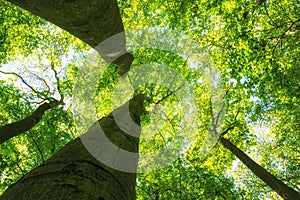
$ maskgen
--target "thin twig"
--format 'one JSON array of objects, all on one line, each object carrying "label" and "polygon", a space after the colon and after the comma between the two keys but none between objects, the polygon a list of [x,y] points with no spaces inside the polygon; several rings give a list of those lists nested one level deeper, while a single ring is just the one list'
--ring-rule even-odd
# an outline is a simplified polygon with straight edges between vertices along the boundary
[{"label": "thin twig", "polygon": [[271,24],[276,27],[278,27],[277,23],[271,18],[267,9],[266,5],[266,1],[263,2],[265,11],[268,17],[271,21]]},{"label": "thin twig", "polygon": [[220,134],[222,136],[223,136],[229,132],[231,130],[235,128],[235,126],[234,126],[237,121],[237,117],[239,114],[239,110],[238,110],[234,118],[235,118],[234,122],[231,123],[227,129]]},{"label": "thin twig", "polygon": [[158,134],[159,132],[158,136],[159,134],[162,139],[165,146],[167,145],[167,143],[165,139],[165,138],[160,130],[158,130]]},{"label": "thin twig", "polygon": [[157,102],[155,102],[155,106],[156,105],[160,103],[176,92],[180,90],[185,84],[184,83],[174,91],[172,91],[172,92],[168,94],[160,100]]},{"label": "thin twig", "polygon": [[296,22],[294,22],[287,28],[289,29],[286,29],[278,39],[275,45],[273,46],[272,55],[274,58],[274,54],[277,47],[280,42],[287,36],[286,33],[294,26]]},{"label": "thin twig", "polygon": [[171,126],[173,131],[174,131],[175,134],[176,132],[176,131],[174,127],[174,125],[172,121],[173,120],[169,118],[165,112],[162,112],[165,116],[167,120]]},{"label": "thin twig", "polygon": [[25,172],[19,165],[17,161],[16,163],[17,167],[19,168],[22,173],[23,176],[25,173]]},{"label": "thin twig", "polygon": [[215,121],[216,127],[218,125],[220,116],[221,114],[224,110],[226,104],[224,102],[222,106],[222,107],[218,113],[216,117],[216,123]]},{"label": "thin twig", "polygon": [[35,93],[39,96],[40,94],[41,93],[37,91],[23,79],[23,77],[18,74],[14,72],[8,72],[0,71],[0,73],[6,74],[9,75],[14,75],[21,79],[21,81]]},{"label": "thin twig", "polygon": [[32,140],[36,146],[38,151],[39,152],[41,156],[42,162],[43,164],[45,161],[44,156],[40,148],[40,147],[34,138],[34,137],[29,134],[28,135]]},{"label": "thin twig", "polygon": [[289,20],[293,23],[293,21],[289,16],[285,10],[280,2],[279,0],[279,2],[280,6],[279,6]]},{"label": "thin twig", "polygon": [[50,92],[50,88],[48,84],[45,79],[42,78],[36,74],[32,73],[29,73],[32,75],[38,79],[38,80],[42,81],[48,90],[47,91],[47,96]]},{"label": "thin twig", "polygon": [[60,102],[63,102],[64,100],[64,96],[61,91],[60,82],[57,71],[56,70],[53,62],[51,62],[51,66],[50,64],[52,70],[54,73],[54,74],[56,81],[58,93],[59,93],[61,97]]}]

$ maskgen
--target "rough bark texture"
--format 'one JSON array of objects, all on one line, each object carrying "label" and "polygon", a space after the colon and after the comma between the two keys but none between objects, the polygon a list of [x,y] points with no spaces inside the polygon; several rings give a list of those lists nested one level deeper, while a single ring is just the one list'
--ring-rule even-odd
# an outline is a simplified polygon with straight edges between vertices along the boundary
[{"label": "rough bark texture", "polygon": [[31,115],[19,121],[8,124],[1,127],[0,128],[0,144],[4,142],[9,139],[14,137],[29,130],[35,126],[42,118],[43,114],[48,110],[52,108],[51,103],[44,103],[38,107]]},{"label": "rough bark texture", "polygon": [[269,186],[276,192],[286,200],[296,200],[300,199],[300,194],[296,192],[296,191],[285,184],[280,180],[278,179],[254,161],[242,151],[229,141],[227,139],[220,137],[220,141],[223,145],[223,146],[229,150],[243,162],[250,170]]},{"label": "rough bark texture", "polygon": [[[7,190],[0,198],[0,200],[56,200],[60,199],[67,200],[110,200],[114,199],[119,200],[127,200],[136,199],[135,195],[136,173],[128,173],[112,169],[106,166],[94,158],[86,149],[79,138],[70,142],[46,162],[26,175],[16,183],[7,189]],[[138,152],[138,137],[134,137],[122,132],[114,121],[111,113],[108,117],[105,117],[95,123],[94,126],[99,123],[105,133],[117,146],[121,146],[125,149],[132,152]],[[144,109],[143,105],[144,97],[138,94],[130,101],[129,105],[131,118],[138,124],[140,115],[142,114]],[[85,134],[88,134],[92,128]],[[135,164],[137,167],[137,160]]]},{"label": "rough bark texture", "polygon": [[[100,55],[109,63],[123,55],[128,58],[125,61],[131,60],[132,55],[126,54],[126,50],[125,43],[126,45],[125,37],[119,37],[123,40],[117,42],[120,44],[109,44],[105,48],[106,50],[104,55],[103,49],[95,48],[102,42],[112,36],[124,31],[123,25],[116,0],[8,0],[11,2],[21,7],[34,14],[43,18],[67,31],[80,39],[99,51]],[[124,62],[121,66],[118,62],[119,72],[122,75],[128,71],[132,61],[130,62]],[[115,48],[111,48],[112,45]]]},{"label": "rough bark texture", "polygon": [[116,0],[11,0],[9,1],[31,12],[64,29],[93,47],[94,47],[109,37],[121,32],[124,30]]}]

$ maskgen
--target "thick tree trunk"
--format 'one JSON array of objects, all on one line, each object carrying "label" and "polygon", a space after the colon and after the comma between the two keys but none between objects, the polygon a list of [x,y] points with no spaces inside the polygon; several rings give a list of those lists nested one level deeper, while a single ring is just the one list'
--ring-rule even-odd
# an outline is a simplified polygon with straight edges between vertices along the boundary
[{"label": "thick tree trunk", "polygon": [[100,43],[111,36],[124,31],[122,22],[116,0],[46,0],[8,0],[11,2],[21,7],[34,14],[43,18],[67,31],[93,47],[96,47]]},{"label": "thick tree trunk", "polygon": [[[109,200],[113,199],[120,200],[128,200],[135,199],[136,174],[116,170],[106,166],[92,156],[80,140],[81,139],[77,138],[69,143],[42,165],[30,172],[13,185],[9,187],[5,193],[0,198],[0,200],[56,200],[60,199],[67,200],[80,200],[84,199],[95,200]],[[95,140],[95,127],[100,125],[106,136],[117,146],[128,151],[138,153],[138,145],[139,141],[138,137],[131,136],[123,132],[116,123],[114,119],[116,116],[111,114],[107,117],[105,117],[95,123],[84,136],[87,139]],[[129,103],[130,117],[136,124],[140,124],[139,118],[143,112],[144,108],[144,97],[141,95],[136,95]],[[137,167],[138,159],[127,161],[129,165]],[[117,117],[124,118],[124,116],[117,116]],[[106,155],[114,157],[114,155]],[[124,104],[123,107],[128,105]]]},{"label": "thick tree trunk", "polygon": [[122,75],[128,71],[133,60],[133,56],[126,51],[126,46],[125,34],[120,34],[117,40],[111,40],[106,44],[98,45],[110,37],[125,31],[123,25],[116,0],[54,0],[8,0],[11,2],[21,7],[34,14],[43,18],[67,31],[96,49],[107,62],[117,64],[119,67],[119,73]]},{"label": "thick tree trunk", "polygon": [[298,193],[293,189],[285,184],[280,180],[259,165],[243,152],[228,140],[222,137],[221,137],[219,141],[223,144],[223,146],[229,150],[243,162],[250,170],[269,186],[276,192],[286,200],[296,200],[300,199],[300,194]]},{"label": "thick tree trunk", "polygon": [[42,117],[46,111],[50,109],[54,106],[58,106],[54,103],[44,103],[38,107],[31,115],[19,121],[8,124],[1,127],[0,128],[0,144],[4,142],[9,139],[14,137],[29,130],[35,126],[42,118]]}]

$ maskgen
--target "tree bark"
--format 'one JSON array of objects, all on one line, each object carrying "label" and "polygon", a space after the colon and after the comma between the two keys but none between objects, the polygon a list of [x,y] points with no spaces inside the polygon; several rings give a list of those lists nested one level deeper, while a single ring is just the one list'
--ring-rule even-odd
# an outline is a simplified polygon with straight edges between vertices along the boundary
[{"label": "tree bark", "polygon": [[[95,200],[130,200],[136,198],[135,192],[136,178],[136,174],[121,171],[113,169],[105,165],[93,157],[80,140],[81,139],[77,138],[69,143],[42,165],[30,172],[13,185],[9,187],[6,191],[0,198],[0,200],[52,200],[62,199],[67,200],[80,200],[84,199]],[[117,146],[131,152],[138,152],[138,148],[139,138],[130,135],[122,131],[114,120],[116,116],[111,113],[109,116],[103,118],[95,123],[87,132],[84,137],[93,140],[95,136],[93,132],[95,126],[100,125],[106,136]],[[129,101],[130,118],[138,125],[140,125],[139,117],[143,114],[144,108],[144,96],[138,94]],[[133,164],[131,159],[128,164],[137,166],[139,160],[135,160]],[[128,106],[128,104],[124,104],[123,107]],[[115,155],[106,155],[110,157]],[[117,116],[122,118],[123,116]]]},{"label": "tree bark", "polygon": [[21,7],[34,14],[43,18],[67,31],[93,47],[94,47],[109,37],[121,32],[124,30],[118,7],[116,0],[8,0],[11,2]]},{"label": "tree bark", "polygon": [[[127,53],[126,46],[125,34],[123,33],[124,29],[119,10],[116,0],[8,0],[11,2],[38,16],[43,18],[52,23],[67,31],[71,34],[77,37],[88,44],[100,53],[103,59],[110,63],[118,64],[120,76],[128,71],[133,60],[133,56],[129,53]],[[112,40],[105,44],[100,45],[102,42],[116,34],[120,34],[117,40]]]},{"label": "tree bark", "polygon": [[300,199],[300,194],[297,192],[292,188],[283,183],[282,181],[278,179],[273,175],[254,161],[242,151],[233,144],[228,140],[222,137],[218,140],[221,142],[223,146],[229,150],[236,156],[256,175],[264,182],[270,187],[278,194],[286,200],[296,200]]},{"label": "tree bark", "polygon": [[4,125],[5,126],[0,127],[0,144],[1,144],[7,140],[16,136],[29,130],[35,126],[42,118],[42,117],[46,111],[52,108],[54,104],[52,103],[44,103],[38,107],[31,115],[19,121]]}]

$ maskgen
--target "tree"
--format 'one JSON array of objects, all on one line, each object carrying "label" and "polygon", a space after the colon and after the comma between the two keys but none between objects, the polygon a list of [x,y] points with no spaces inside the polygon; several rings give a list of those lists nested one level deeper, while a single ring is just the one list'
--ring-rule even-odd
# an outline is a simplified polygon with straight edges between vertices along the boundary
[{"label": "tree", "polygon": [[[285,184],[280,180],[270,173],[268,171],[258,164],[242,151],[228,140],[223,137],[225,135],[231,130],[235,128],[234,124],[238,124],[237,118],[238,116],[238,112],[234,117],[234,122],[230,124],[229,128],[228,128],[220,134],[220,137],[218,141],[227,149],[236,156],[258,177],[263,181],[276,192],[285,199],[296,199],[300,198],[300,194],[292,188]],[[214,116],[211,112],[212,127],[217,127],[218,125],[219,119],[218,119],[220,115]],[[211,129],[212,134],[216,133],[217,131],[215,129]],[[212,107],[212,105],[209,106]],[[223,110],[219,111],[220,112]]]},{"label": "tree", "polygon": [[229,150],[241,160],[249,169],[261,179],[269,186],[273,189],[281,196],[285,199],[287,200],[298,199],[300,198],[300,194],[296,192],[296,191],[285,184],[259,165],[234,145],[228,140],[222,137],[221,136],[220,141],[220,142],[223,146]]},{"label": "tree", "polygon": [[[108,38],[124,31],[124,29],[119,10],[116,0],[112,1],[105,0],[101,1],[95,1],[88,6],[84,0],[76,3],[71,2],[61,1],[57,4],[57,2],[41,1],[32,2],[18,1],[9,1],[51,22],[72,34],[93,47],[96,48],[104,59],[109,62],[113,62],[119,66],[119,73],[122,75],[128,71],[133,59],[132,54],[126,53],[125,44],[125,36],[123,41],[118,41],[119,44],[111,49],[109,48],[110,44],[103,46],[105,47],[97,46]],[[75,18],[73,13],[77,13]]]},{"label": "tree", "polygon": [[[78,138],[68,144],[42,165],[29,173],[8,189],[0,198],[1,199],[36,199],[40,198],[55,199],[135,199],[135,195],[136,173],[128,173],[112,169],[104,165],[92,156]],[[118,146],[123,146],[132,152],[138,152],[138,138],[130,136],[122,131],[116,123],[111,112],[111,114],[95,123],[84,136],[94,141],[99,133],[99,124],[108,138]],[[139,118],[143,113],[144,99],[144,95],[137,95],[129,101],[129,108],[130,114],[135,123],[139,124]],[[137,160],[133,163],[129,163],[129,165],[137,165]],[[126,103],[123,107],[128,106]]]},{"label": "tree", "polygon": [[31,90],[35,94],[37,98],[42,100],[42,104],[37,107],[30,115],[23,119],[12,123],[7,124],[1,127],[0,128],[0,144],[11,138],[16,136],[29,130],[35,126],[36,124],[40,122],[42,118],[46,111],[64,104],[64,95],[62,91],[61,84],[59,79],[57,70],[55,68],[54,63],[53,59],[50,67],[53,73],[56,80],[57,87],[57,91],[60,96],[60,100],[56,100],[55,98],[51,97],[51,93],[53,93],[50,88],[46,80],[35,74],[31,74],[36,78],[39,79],[46,87],[44,90],[40,91],[32,86],[28,83],[26,81],[22,76],[14,72],[8,72],[0,71],[0,73],[8,75],[13,75],[19,78],[23,84]]},{"label": "tree", "polygon": [[[1,144],[0,190],[3,192],[7,187],[32,169],[43,163],[48,158],[74,136],[75,132],[72,126],[72,117],[66,106],[63,105],[63,96],[68,100],[71,95],[72,83],[70,71],[76,69],[73,65],[63,66],[61,60],[69,52],[70,42],[75,50],[79,46],[72,36],[66,35],[64,31],[59,31],[54,27],[50,27],[46,21],[6,1],[1,1],[0,8],[5,20],[1,20],[1,31],[6,31],[5,41],[2,46],[5,53],[5,58],[1,59],[1,113],[1,142],[20,133],[25,133]],[[29,118],[34,116],[35,122]],[[55,131],[57,135],[50,134]],[[31,30],[35,32],[30,34]],[[26,63],[20,63],[21,60]]]},{"label": "tree", "polygon": [[[129,5],[127,1],[119,1],[122,15],[126,16],[124,22],[126,29],[144,26],[162,25],[166,27],[183,31],[191,37],[195,37],[201,45],[210,50],[211,55],[222,75],[222,78],[230,90],[227,100],[228,107],[225,116],[225,120],[228,124],[238,110],[244,113],[240,119],[242,126],[241,131],[235,131],[229,136],[231,141],[250,152],[254,148],[258,147],[260,142],[250,130],[259,119],[267,123],[275,119],[279,122],[274,125],[276,141],[269,146],[262,148],[268,152],[263,155],[263,164],[272,172],[279,176],[288,172],[289,177],[296,176],[297,162],[293,162],[297,157],[297,149],[292,149],[290,144],[294,144],[298,136],[294,131],[297,126],[297,114],[293,114],[293,121],[279,111],[284,108],[291,109],[297,108],[297,76],[292,72],[297,70],[298,59],[296,55],[299,50],[297,46],[299,30],[298,7],[296,2],[263,1],[255,2],[219,1],[205,2],[195,1],[173,2],[166,1],[144,2],[133,2]],[[117,17],[104,17],[110,23],[116,19],[116,26],[109,26],[107,34],[99,34],[99,26],[105,26],[105,22],[97,24],[92,16],[98,16],[102,12],[97,12],[103,4],[91,5],[87,10],[82,9],[86,2],[76,2],[80,4],[69,2],[60,2],[55,5],[48,2],[34,2],[14,1],[21,6],[33,12],[62,27],[86,42],[99,51],[103,58],[110,62],[109,53],[97,48],[98,44],[113,34],[123,31],[123,27],[118,11],[111,11],[116,9],[116,2],[108,2],[104,5],[113,5],[105,10],[108,15]],[[195,158],[197,153],[189,153],[181,157],[181,164],[174,164],[176,170],[170,170],[173,177],[182,177],[178,180],[188,180],[193,176],[203,176],[197,170],[203,170],[206,166],[209,173],[205,174],[215,180],[214,174],[220,175],[219,181],[206,181],[206,188],[216,188],[211,186],[216,183],[229,188],[236,193],[241,194],[247,199],[260,199],[270,197],[268,189],[257,190],[257,184],[255,177],[250,177],[246,183],[246,190],[239,186],[239,190],[233,190],[233,186],[226,185],[227,170],[231,168],[233,157],[217,148],[212,150],[211,157],[201,160]],[[184,185],[182,181],[170,181],[170,185],[178,183],[179,190],[172,190],[168,188],[162,188],[164,179],[156,179],[149,181],[152,191],[148,191],[149,196],[156,198],[164,197],[164,192],[169,191],[169,196],[180,197],[192,197],[198,198],[202,193],[189,193],[189,187],[200,187],[195,183],[187,183],[186,188],[186,193],[181,192]],[[270,160],[267,154],[276,154],[289,163],[289,168],[279,168],[264,161]],[[125,54],[116,64],[123,67],[118,71],[122,75],[127,72],[133,59],[130,54]],[[278,153],[271,149],[280,144],[292,151],[287,157],[285,152]],[[195,81],[194,88],[198,86],[199,77],[184,68],[181,72],[186,74],[190,78]],[[235,195],[226,194],[220,190],[215,189],[218,193],[215,198],[234,198]],[[204,123],[209,122],[208,109],[202,109],[206,112],[199,116]],[[197,172],[183,175],[178,172],[187,170],[192,166]],[[294,188],[297,189],[297,178],[293,178]],[[174,66],[178,65],[177,59],[170,60]],[[291,178],[286,178],[285,182],[291,186]],[[121,52],[127,53],[121,41]],[[146,189],[137,191],[147,196]],[[94,22],[85,26],[85,21]],[[201,145],[195,144],[194,148],[197,149]],[[114,70],[112,70],[113,80],[115,77]],[[74,17],[72,13],[81,13]],[[189,163],[184,158],[185,156],[189,158]],[[89,37],[94,34],[100,37]],[[268,114],[270,119],[263,118]],[[288,77],[290,81],[282,81]],[[275,118],[280,112],[280,118]],[[138,183],[145,189],[143,183]],[[280,160],[275,157],[274,162]],[[144,176],[139,175],[141,181]],[[205,196],[209,198],[214,198],[213,196]],[[200,104],[205,108],[206,104]],[[48,11],[53,11],[54,15]],[[281,129],[280,124],[284,124]]]}]

